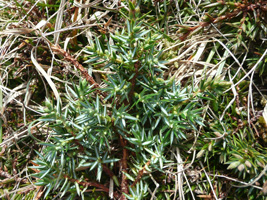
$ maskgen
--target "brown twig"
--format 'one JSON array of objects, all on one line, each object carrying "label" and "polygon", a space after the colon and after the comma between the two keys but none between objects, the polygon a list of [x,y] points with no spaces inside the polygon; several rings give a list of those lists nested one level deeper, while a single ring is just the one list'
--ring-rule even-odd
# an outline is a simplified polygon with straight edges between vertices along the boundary
[{"label": "brown twig", "polygon": [[141,179],[145,171],[145,168],[149,166],[151,162],[152,161],[150,160],[155,158],[154,154],[151,159],[147,162],[141,170],[139,170],[138,174],[136,179],[131,186],[132,187],[134,187]]},{"label": "brown twig", "polygon": [[114,176],[114,173],[104,164],[102,164],[103,171],[111,178],[115,177]]},{"label": "brown twig", "polygon": [[55,53],[60,54],[68,61],[73,64],[76,68],[80,70],[82,74],[90,84],[94,85],[94,88],[99,88],[99,84],[95,82],[95,80],[90,76],[85,68],[74,58],[67,52],[60,47],[61,46],[55,45],[53,45],[52,43],[51,48]]},{"label": "brown twig", "polygon": [[51,44],[51,48],[56,54],[60,54],[60,55],[64,56],[65,59],[71,63],[79,70],[80,70],[84,78],[92,85],[93,85],[93,88],[97,89],[97,92],[105,97],[107,95],[99,90],[100,86],[93,78],[93,77],[89,75],[87,70],[72,56],[67,52],[60,47],[61,46]]},{"label": "brown twig", "polygon": [[[90,187],[95,187],[103,190],[104,192],[109,193],[109,188],[108,188],[105,186],[96,182],[89,182],[81,181],[77,179],[70,178],[68,175],[64,174],[63,173],[63,177],[68,179],[70,182],[75,183],[79,183],[77,184],[87,187],[85,186],[89,187],[92,186]],[[117,192],[114,192],[114,197],[118,199],[119,197],[119,196]]]},{"label": "brown twig", "polygon": [[135,89],[136,81],[138,74],[140,66],[140,62],[138,61],[136,62],[135,62],[134,66],[135,70],[135,74],[131,80],[130,81],[132,85],[131,84],[131,89],[129,93],[129,103],[133,102],[132,101],[132,99]]},{"label": "brown twig", "polygon": [[4,177],[7,179],[1,180],[1,183],[5,183],[6,181],[10,181],[10,179],[14,179],[14,181],[25,183],[28,183],[28,181],[22,178],[19,178],[18,175],[13,176],[9,174],[10,173],[3,171],[1,168],[0,171],[0,177]]},{"label": "brown twig", "polygon": [[104,164],[102,164],[103,170],[109,177],[113,179],[116,185],[118,186],[118,180],[116,176],[114,174],[111,169],[110,169]]},{"label": "brown twig", "polygon": [[[262,13],[265,13],[267,9],[267,1],[261,1],[258,3],[252,3],[248,1],[249,2],[241,3],[233,3],[232,6],[233,4],[236,8],[233,11],[229,12],[224,15],[214,18],[207,13],[205,15],[205,21],[199,23],[199,25],[193,27],[189,27],[178,25],[178,26],[182,27],[181,32],[183,32],[183,34],[180,38],[180,40],[184,41],[193,31],[200,27],[204,28],[205,27],[211,24],[215,24],[220,22],[224,20],[229,20],[235,17],[239,16],[240,13],[243,13],[243,17],[240,24],[239,30],[241,29],[239,32],[240,35],[242,33],[242,25],[245,21],[245,17],[246,17],[248,12],[257,10],[257,11],[259,14],[261,10]],[[222,4],[220,5],[225,5],[225,2],[223,1],[219,1],[217,2]],[[180,31],[179,29],[178,34]]]},{"label": "brown twig", "polygon": [[120,200],[126,200],[126,198],[124,194],[122,193],[129,194],[128,183],[127,177],[125,173],[127,173],[127,166],[128,150],[124,147],[127,145],[127,141],[120,135],[120,142],[123,149],[123,155],[121,161],[121,170],[123,173],[122,172],[121,186],[121,190],[122,194],[120,198]]},{"label": "brown twig", "polygon": [[[79,140],[75,139],[73,140],[76,145],[80,147],[79,148],[80,152],[84,152],[84,148],[82,144],[81,144]],[[71,129],[70,132],[74,138],[75,136],[76,138],[76,136]]]}]

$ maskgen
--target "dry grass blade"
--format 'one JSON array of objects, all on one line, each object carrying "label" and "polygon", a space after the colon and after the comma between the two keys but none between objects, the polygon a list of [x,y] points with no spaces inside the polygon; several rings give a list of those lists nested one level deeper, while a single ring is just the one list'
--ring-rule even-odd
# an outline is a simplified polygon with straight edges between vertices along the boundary
[{"label": "dry grass blade", "polygon": [[[179,194],[179,199],[183,200],[185,199],[183,185],[183,172],[182,173],[178,173],[177,175],[177,179],[178,189],[177,187]],[[184,170],[183,163],[182,156],[181,156],[179,148],[176,148],[176,152],[177,166],[177,171],[183,171],[183,168]],[[175,195],[176,197],[176,194]]]},{"label": "dry grass blade", "polygon": [[26,83],[23,83],[21,84],[10,91],[9,92],[8,94],[8,90],[10,90],[2,85],[1,86],[1,90],[5,92],[5,94],[6,94],[4,99],[3,100],[3,109],[5,109],[10,102],[17,98],[17,97],[22,95],[25,94],[26,90],[25,91],[26,85]]},{"label": "dry grass blade", "polygon": [[0,31],[0,34],[5,35],[11,34],[15,34],[24,35],[30,33],[34,31],[34,29],[28,28],[19,28],[17,29],[9,29],[2,31]]},{"label": "dry grass blade", "polygon": [[60,33],[56,31],[60,30],[61,27],[63,22],[63,16],[65,4],[65,0],[61,0],[60,3],[59,9],[57,13],[56,21],[55,26],[55,31],[54,38],[55,44],[56,46],[59,42],[59,35]]},{"label": "dry grass blade", "polygon": [[217,200],[219,200],[216,194],[212,183],[211,182],[211,181],[203,165],[201,161],[200,160],[200,164],[204,172],[209,184],[213,194],[212,196]]},{"label": "dry grass blade", "polygon": [[34,57],[33,53],[34,51],[34,49],[32,49],[31,54],[31,59],[38,72],[40,72],[42,76],[44,76],[46,80],[51,88],[54,94],[57,101],[60,102],[61,102],[60,96],[58,91],[54,83],[51,79],[50,77],[40,65],[36,60]]},{"label": "dry grass blade", "polygon": [[74,2],[74,6],[81,8],[89,8],[94,6],[103,1],[101,0],[96,0],[88,4],[83,4],[79,3],[75,0]]},{"label": "dry grass blade", "polygon": [[59,29],[59,30],[46,33],[41,34],[45,37],[49,36],[50,35],[54,35],[55,33],[59,33],[68,31],[78,29],[82,29],[86,28],[93,27],[101,25],[105,25],[101,23],[99,24],[90,24],[78,26],[72,26],[65,28]]},{"label": "dry grass blade", "polygon": [[[26,137],[28,134],[28,129],[27,129],[25,130],[24,130],[18,133],[16,132],[12,132],[11,136],[10,136],[3,141],[0,145],[0,147],[4,147],[5,145],[10,146],[11,146],[12,142],[13,144],[14,139],[20,140],[21,139],[24,137]],[[39,122],[37,123],[31,127],[31,131],[36,132],[32,130],[37,129],[38,129],[38,128],[42,123],[43,122]]]}]

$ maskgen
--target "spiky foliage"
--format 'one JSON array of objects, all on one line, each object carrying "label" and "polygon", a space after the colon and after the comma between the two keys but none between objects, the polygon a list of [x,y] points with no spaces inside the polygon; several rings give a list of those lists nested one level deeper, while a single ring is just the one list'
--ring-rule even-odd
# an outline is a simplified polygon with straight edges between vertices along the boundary
[{"label": "spiky foliage", "polygon": [[[264,85],[266,70],[266,1],[186,1],[180,0],[174,1],[162,0],[121,1],[110,4],[106,1],[93,1],[88,5],[83,1],[54,1],[22,1],[1,1],[1,49],[0,136],[1,148],[0,173],[1,179],[0,198],[12,199],[111,199],[156,199],[263,199],[266,193],[266,129],[267,111]],[[42,109],[38,111],[36,105]]]},{"label": "spiky foliage", "polygon": [[[59,104],[55,107],[47,102],[48,109],[43,111],[48,114],[39,120],[50,123],[53,130],[51,134],[50,143],[44,143],[47,147],[34,163],[38,165],[33,168],[40,170],[35,176],[41,179],[36,184],[47,187],[46,196],[50,191],[60,188],[61,196],[77,194],[83,197],[85,192],[91,185],[106,192],[110,191],[107,186],[115,183],[113,196],[117,198],[142,199],[149,196],[147,188],[155,188],[149,176],[162,175],[161,179],[165,177],[164,169],[174,164],[167,152],[186,139],[186,135],[197,129],[197,125],[202,125],[201,111],[203,110],[197,100],[201,93],[188,86],[183,89],[172,80],[163,80],[163,71],[165,67],[159,59],[160,54],[156,47],[157,42],[161,37],[142,26],[142,21],[138,17],[138,11],[130,1],[130,16],[127,22],[127,28],[113,34],[109,38],[105,36],[98,38],[84,51],[90,56],[86,62],[95,65],[104,63],[104,68],[116,73],[108,76],[106,82],[107,86],[101,90],[102,94],[93,95],[92,87],[88,86],[85,80],[77,86],[67,87],[68,94],[67,98],[69,103],[62,110]],[[165,187],[161,186],[157,189],[161,191]]]}]

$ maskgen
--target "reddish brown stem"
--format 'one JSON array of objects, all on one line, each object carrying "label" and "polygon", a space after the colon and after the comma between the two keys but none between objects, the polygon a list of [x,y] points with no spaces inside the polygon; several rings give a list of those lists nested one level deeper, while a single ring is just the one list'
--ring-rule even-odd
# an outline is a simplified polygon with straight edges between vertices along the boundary
[{"label": "reddish brown stem", "polygon": [[[151,162],[151,158],[144,166],[141,170],[139,170],[138,174],[136,179],[131,186],[132,187],[134,187],[141,179],[145,171],[145,168],[149,166]],[[156,158],[154,157],[156,156],[152,156],[152,159]]]},{"label": "reddish brown stem", "polygon": [[134,65],[135,70],[135,74],[131,80],[130,81],[132,85],[131,90],[129,93],[129,100],[130,102],[128,103],[131,103],[133,95],[135,90],[136,80],[138,75],[138,71],[140,67],[140,63],[138,60]]},{"label": "reddish brown stem", "polygon": [[29,182],[25,179],[17,177],[19,176],[17,175],[13,176],[9,174],[10,173],[4,171],[0,169],[0,177],[3,177],[7,179],[1,180],[2,183],[5,183],[7,180],[7,183],[10,179],[14,178],[15,181],[24,183],[28,183]]},{"label": "reddish brown stem", "polygon": [[[180,38],[182,41],[186,39],[195,28],[200,26],[204,28],[212,23],[215,24],[224,20],[228,20],[238,16],[242,12],[245,17],[249,11],[253,11],[257,10],[258,14],[261,11],[266,12],[267,8],[267,1],[262,1],[258,3],[251,3],[246,1],[242,3],[235,3],[236,8],[231,12],[226,13],[225,15],[219,16],[215,18],[208,22],[200,22],[198,26],[193,27],[187,32],[182,36]],[[224,5],[226,4],[222,1],[218,1],[219,4],[220,2],[223,6]],[[241,23],[240,27],[242,27],[242,24],[244,20],[242,20]]]},{"label": "reddish brown stem", "polygon": [[[90,187],[95,187],[103,190],[104,192],[109,193],[109,188],[108,188],[105,186],[96,182],[89,182],[81,181],[77,179],[70,178],[70,177],[64,174],[63,177],[68,179],[70,182],[74,183],[78,183],[78,184],[83,186],[86,187],[86,186],[88,187],[92,186]],[[118,192],[114,192],[114,197],[118,199],[119,197],[120,196],[116,193]]]},{"label": "reddish brown stem", "polygon": [[[74,139],[74,143],[78,146],[79,146],[80,153],[81,152],[85,151],[84,150],[84,147],[82,145],[79,141],[80,140]],[[71,133],[73,137],[77,137],[76,136],[71,130],[70,133]]]},{"label": "reddish brown stem", "polygon": [[[96,89],[99,89],[100,87],[98,83],[96,82],[95,81],[92,76],[89,75],[87,70],[73,57],[67,52],[60,47],[61,46],[51,44],[51,47],[54,52],[59,54],[65,57],[65,59],[71,63],[79,70],[80,70],[85,79]],[[99,90],[97,90],[97,92],[102,94],[105,98],[106,95]]]},{"label": "reddish brown stem", "polygon": [[99,88],[99,84],[95,82],[95,80],[90,76],[85,68],[74,58],[67,52],[60,47],[61,46],[52,45],[51,47],[55,52],[60,54],[65,57],[66,60],[73,64],[76,68],[80,70],[82,74],[90,84],[94,85],[94,88]]},{"label": "reddish brown stem", "polygon": [[110,178],[113,178],[114,176],[114,174],[106,165],[102,164],[103,170]]},{"label": "reddish brown stem", "polygon": [[120,139],[121,145],[123,148],[123,156],[121,160],[121,170],[123,173],[122,172],[121,188],[122,196],[121,194],[120,200],[126,200],[126,198],[124,194],[122,193],[129,194],[128,183],[127,176],[124,174],[127,173],[127,165],[128,151],[125,147],[127,143],[127,142],[120,134]]}]

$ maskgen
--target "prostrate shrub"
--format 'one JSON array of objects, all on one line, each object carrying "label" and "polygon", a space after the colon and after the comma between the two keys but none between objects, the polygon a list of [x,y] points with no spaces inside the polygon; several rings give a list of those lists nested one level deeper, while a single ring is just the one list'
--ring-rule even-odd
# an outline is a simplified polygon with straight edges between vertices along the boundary
[{"label": "prostrate shrub", "polygon": [[[50,100],[46,102],[47,107],[43,112],[47,114],[38,121],[49,122],[53,131],[49,143],[41,143],[47,146],[35,161],[37,165],[33,167],[41,171],[33,176],[39,178],[37,185],[46,186],[46,196],[53,191],[59,191],[58,195],[62,198],[65,194],[73,197],[79,194],[83,199],[85,194],[90,188],[95,187],[95,192],[88,196],[100,195],[97,191],[106,192],[104,196],[125,199],[136,199],[151,198],[153,189],[157,188],[155,192],[157,197],[166,188],[163,183],[166,178],[165,169],[177,165],[177,161],[171,154],[171,150],[177,148],[181,142],[186,140],[188,134],[192,134],[198,125],[203,125],[201,115],[203,109],[198,102],[200,91],[190,87],[182,87],[172,80],[163,78],[164,62],[160,61],[161,52],[157,48],[157,42],[162,36],[146,28],[138,15],[138,8],[129,1],[130,11],[129,17],[126,21],[127,28],[108,37],[104,36],[95,39],[85,52],[90,56],[86,63],[97,66],[104,63],[103,70],[108,70],[115,73],[107,76],[106,87],[99,88],[97,93],[84,79],[80,84],[66,87],[68,105],[59,106],[61,104],[53,105]],[[158,183],[153,182],[153,176]]]},{"label": "prostrate shrub", "polygon": [[183,199],[264,199],[267,192],[266,172],[267,168],[267,124],[267,114],[265,81],[267,56],[266,36],[267,32],[266,10],[267,1],[223,0],[186,1],[182,0],[96,1],[21,1],[1,1],[1,42],[0,139],[0,199]]}]

